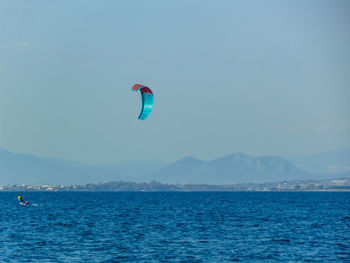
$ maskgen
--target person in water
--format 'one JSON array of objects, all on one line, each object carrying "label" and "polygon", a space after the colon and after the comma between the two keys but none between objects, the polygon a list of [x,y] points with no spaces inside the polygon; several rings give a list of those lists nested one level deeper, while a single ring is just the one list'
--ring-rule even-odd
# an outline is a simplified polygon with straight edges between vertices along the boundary
[{"label": "person in water", "polygon": [[25,202],[23,199],[23,196],[19,194],[18,197],[19,202],[22,204],[26,203]]}]

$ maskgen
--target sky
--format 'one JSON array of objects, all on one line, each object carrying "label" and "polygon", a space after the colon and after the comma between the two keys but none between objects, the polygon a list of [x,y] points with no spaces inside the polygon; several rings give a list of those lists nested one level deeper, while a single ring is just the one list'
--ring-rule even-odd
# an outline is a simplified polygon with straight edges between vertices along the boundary
[{"label": "sky", "polygon": [[[43,157],[52,157],[94,164],[155,160],[171,162],[187,156],[210,160],[235,152],[242,152],[253,156],[272,155],[295,157],[328,150],[350,147],[350,2],[345,0],[271,0],[267,1],[239,0],[140,0],[116,1],[75,0],[31,1],[0,0],[0,148],[19,153],[27,153]],[[141,106],[141,95],[130,90],[135,82],[146,85],[154,91],[154,106],[151,114],[145,122],[137,119]]]}]

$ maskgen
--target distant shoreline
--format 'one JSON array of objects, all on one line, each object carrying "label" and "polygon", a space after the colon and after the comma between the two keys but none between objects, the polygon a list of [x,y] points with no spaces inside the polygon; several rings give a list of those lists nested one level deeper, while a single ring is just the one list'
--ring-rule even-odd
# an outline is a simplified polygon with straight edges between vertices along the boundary
[{"label": "distant shoreline", "polygon": [[169,192],[167,193],[176,192],[194,192],[192,193],[199,192],[197,193],[204,192],[238,192],[244,193],[255,192],[263,193],[280,192],[291,192],[295,193],[320,192],[350,192],[350,189],[336,189],[314,190],[21,190],[17,189],[19,190],[0,190],[0,194],[2,191],[3,193],[8,192],[48,192],[46,193],[53,192],[61,192],[59,193],[68,192],[122,192],[140,192],[144,193],[159,192]]},{"label": "distant shoreline", "polygon": [[146,183],[140,183],[128,181],[115,181],[95,184],[93,183],[88,183],[84,185],[28,185],[24,184],[4,185],[0,185],[0,191],[7,191],[11,192],[15,191],[19,192],[26,191],[65,192],[69,191],[74,192],[127,192],[125,191],[134,192],[346,192],[350,191],[350,178],[340,180],[304,181],[291,181],[264,183],[256,184],[250,183],[227,185],[192,184],[167,184],[154,181]]}]

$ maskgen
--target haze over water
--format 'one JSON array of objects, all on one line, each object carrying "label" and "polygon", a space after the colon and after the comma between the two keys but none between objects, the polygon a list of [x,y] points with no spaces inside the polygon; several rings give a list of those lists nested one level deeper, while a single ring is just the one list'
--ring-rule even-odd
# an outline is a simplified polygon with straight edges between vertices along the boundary
[{"label": "haze over water", "polygon": [[348,238],[350,234],[350,193],[328,192],[305,192],[301,193],[279,192],[262,193],[250,192],[201,192],[71,192],[63,193],[31,192],[25,193],[25,198],[32,203],[26,207],[20,207],[13,192],[1,192],[0,197],[0,261],[9,262],[189,262],[230,262],[234,261],[251,262],[301,262],[305,261],[326,262],[345,262],[350,260]]}]

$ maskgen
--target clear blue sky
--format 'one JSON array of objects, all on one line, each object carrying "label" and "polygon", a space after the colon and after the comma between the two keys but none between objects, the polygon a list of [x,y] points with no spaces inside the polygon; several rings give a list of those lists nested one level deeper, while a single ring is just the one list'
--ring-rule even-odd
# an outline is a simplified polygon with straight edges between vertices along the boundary
[{"label": "clear blue sky", "polygon": [[[80,161],[86,163],[110,163],[126,161],[153,160],[173,161],[188,155],[207,160],[235,152],[242,152],[253,155],[300,156],[324,150],[350,147],[350,2],[337,0],[272,0],[268,1],[224,0],[193,0],[103,1],[81,0],[32,1],[0,0],[0,147],[11,151]],[[147,85],[155,92],[154,110],[146,121],[139,121],[140,95],[130,90],[135,82]]]}]

